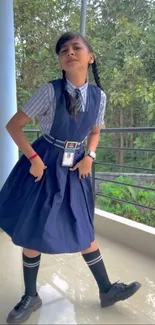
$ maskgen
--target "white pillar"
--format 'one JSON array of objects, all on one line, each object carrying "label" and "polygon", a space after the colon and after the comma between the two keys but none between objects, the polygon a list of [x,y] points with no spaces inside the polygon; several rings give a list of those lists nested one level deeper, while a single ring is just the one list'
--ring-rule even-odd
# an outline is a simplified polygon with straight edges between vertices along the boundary
[{"label": "white pillar", "polygon": [[10,118],[15,114],[17,110],[16,99],[16,88],[15,65],[15,57],[14,34],[14,30],[13,7],[13,0],[0,0],[0,190],[3,185],[10,172],[17,161],[18,157],[18,148],[14,143],[12,139],[6,130],[5,127]]}]

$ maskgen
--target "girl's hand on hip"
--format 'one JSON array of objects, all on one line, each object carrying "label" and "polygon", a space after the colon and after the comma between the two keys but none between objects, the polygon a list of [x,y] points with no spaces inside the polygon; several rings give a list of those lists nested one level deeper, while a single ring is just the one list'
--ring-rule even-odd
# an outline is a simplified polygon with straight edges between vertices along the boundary
[{"label": "girl's hand on hip", "polygon": [[43,175],[44,171],[47,167],[48,166],[45,166],[42,160],[39,156],[35,157],[31,162],[31,166],[29,171],[31,175],[34,175],[32,176],[36,177],[35,182],[36,182],[40,181]]},{"label": "girl's hand on hip", "polygon": [[87,156],[85,156],[81,161],[77,163],[74,167],[70,168],[70,171],[75,171],[77,168],[79,171],[79,179],[83,178],[88,177],[91,171],[93,160],[91,157]]}]

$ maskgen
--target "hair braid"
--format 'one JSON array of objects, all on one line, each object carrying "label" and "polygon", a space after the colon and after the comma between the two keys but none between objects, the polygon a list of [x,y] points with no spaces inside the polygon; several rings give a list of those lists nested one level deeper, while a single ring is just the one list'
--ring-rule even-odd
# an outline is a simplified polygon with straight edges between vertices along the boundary
[{"label": "hair braid", "polygon": [[95,59],[92,65],[92,70],[95,82],[98,87],[102,90],[103,90],[103,89],[100,82],[100,77],[99,77],[97,65],[96,61]]},{"label": "hair braid", "polygon": [[75,99],[70,95],[66,89],[66,74],[65,70],[62,70],[62,75],[64,83],[64,93],[66,104],[66,109],[68,110],[69,114],[75,118],[76,118],[76,110]]},{"label": "hair braid", "polygon": [[66,74],[65,70],[62,70],[62,74],[64,82],[65,84],[66,82]]}]

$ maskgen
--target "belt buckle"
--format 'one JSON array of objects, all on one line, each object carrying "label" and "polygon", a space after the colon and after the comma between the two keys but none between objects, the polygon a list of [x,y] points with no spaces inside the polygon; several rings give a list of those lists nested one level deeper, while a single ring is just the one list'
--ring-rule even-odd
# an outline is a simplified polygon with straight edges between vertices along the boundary
[{"label": "belt buckle", "polygon": [[65,149],[71,149],[75,151],[77,149],[78,143],[79,142],[69,141],[65,141]]}]

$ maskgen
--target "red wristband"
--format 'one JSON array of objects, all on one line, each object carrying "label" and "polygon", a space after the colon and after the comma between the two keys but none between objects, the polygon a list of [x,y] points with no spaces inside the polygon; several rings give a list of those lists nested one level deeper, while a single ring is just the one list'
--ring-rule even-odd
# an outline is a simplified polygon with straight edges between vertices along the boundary
[{"label": "red wristband", "polygon": [[38,154],[36,153],[30,157],[29,160],[31,160],[38,156]]}]

